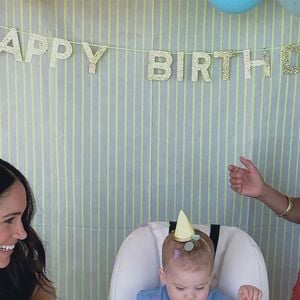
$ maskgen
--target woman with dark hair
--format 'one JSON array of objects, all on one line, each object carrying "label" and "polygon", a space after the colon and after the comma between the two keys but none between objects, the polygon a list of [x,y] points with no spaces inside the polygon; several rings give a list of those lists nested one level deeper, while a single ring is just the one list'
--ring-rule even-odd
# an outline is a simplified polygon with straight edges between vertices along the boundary
[{"label": "woman with dark hair", "polygon": [[31,226],[31,221],[35,212],[34,197],[28,182],[22,173],[9,163],[0,159],[0,299],[11,300],[51,300],[56,299],[55,290],[51,282],[47,277],[45,271],[46,260],[44,247],[40,239],[35,231]]}]

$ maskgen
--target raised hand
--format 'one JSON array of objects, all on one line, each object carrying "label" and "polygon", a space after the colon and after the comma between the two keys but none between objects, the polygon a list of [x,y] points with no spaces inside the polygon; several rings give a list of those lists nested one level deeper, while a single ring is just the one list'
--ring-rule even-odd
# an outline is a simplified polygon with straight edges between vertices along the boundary
[{"label": "raised hand", "polygon": [[240,161],[246,168],[242,168],[234,165],[229,165],[228,169],[230,178],[229,181],[231,184],[231,188],[238,193],[242,195],[253,197],[257,198],[257,197],[261,196],[264,186],[265,188],[265,183],[260,173],[253,163],[249,160],[243,157],[240,157]]}]

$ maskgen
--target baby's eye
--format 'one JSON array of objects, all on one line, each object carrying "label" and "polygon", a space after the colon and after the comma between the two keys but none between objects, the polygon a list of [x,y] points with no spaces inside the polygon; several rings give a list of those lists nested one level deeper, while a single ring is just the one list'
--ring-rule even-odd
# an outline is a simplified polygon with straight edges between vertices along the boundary
[{"label": "baby's eye", "polygon": [[182,287],[176,286],[176,289],[180,291],[183,291],[185,289]]},{"label": "baby's eye", "polygon": [[196,287],[196,290],[199,291],[204,289],[204,287]]}]

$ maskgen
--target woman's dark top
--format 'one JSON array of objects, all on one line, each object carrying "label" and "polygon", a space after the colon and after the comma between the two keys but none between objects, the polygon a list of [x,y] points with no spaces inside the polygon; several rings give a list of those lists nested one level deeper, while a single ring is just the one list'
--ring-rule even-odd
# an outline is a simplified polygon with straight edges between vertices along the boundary
[{"label": "woman's dark top", "polygon": [[14,274],[18,277],[14,278],[13,278],[12,274],[9,274],[8,268],[0,269],[0,300],[30,300],[34,289],[32,281],[33,279],[29,274],[23,275],[25,274]]}]

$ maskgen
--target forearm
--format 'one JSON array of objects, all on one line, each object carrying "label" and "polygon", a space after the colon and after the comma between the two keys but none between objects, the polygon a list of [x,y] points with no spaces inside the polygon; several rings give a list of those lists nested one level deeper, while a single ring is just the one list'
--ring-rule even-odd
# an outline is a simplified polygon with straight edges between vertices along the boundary
[{"label": "forearm", "polygon": [[[281,215],[287,208],[288,204],[288,201],[285,195],[270,186],[266,184],[260,196],[256,197],[274,211],[277,215]],[[294,198],[294,206],[292,210],[290,211],[288,215],[284,216],[285,219],[295,223],[300,223],[300,199],[298,198]]]}]

